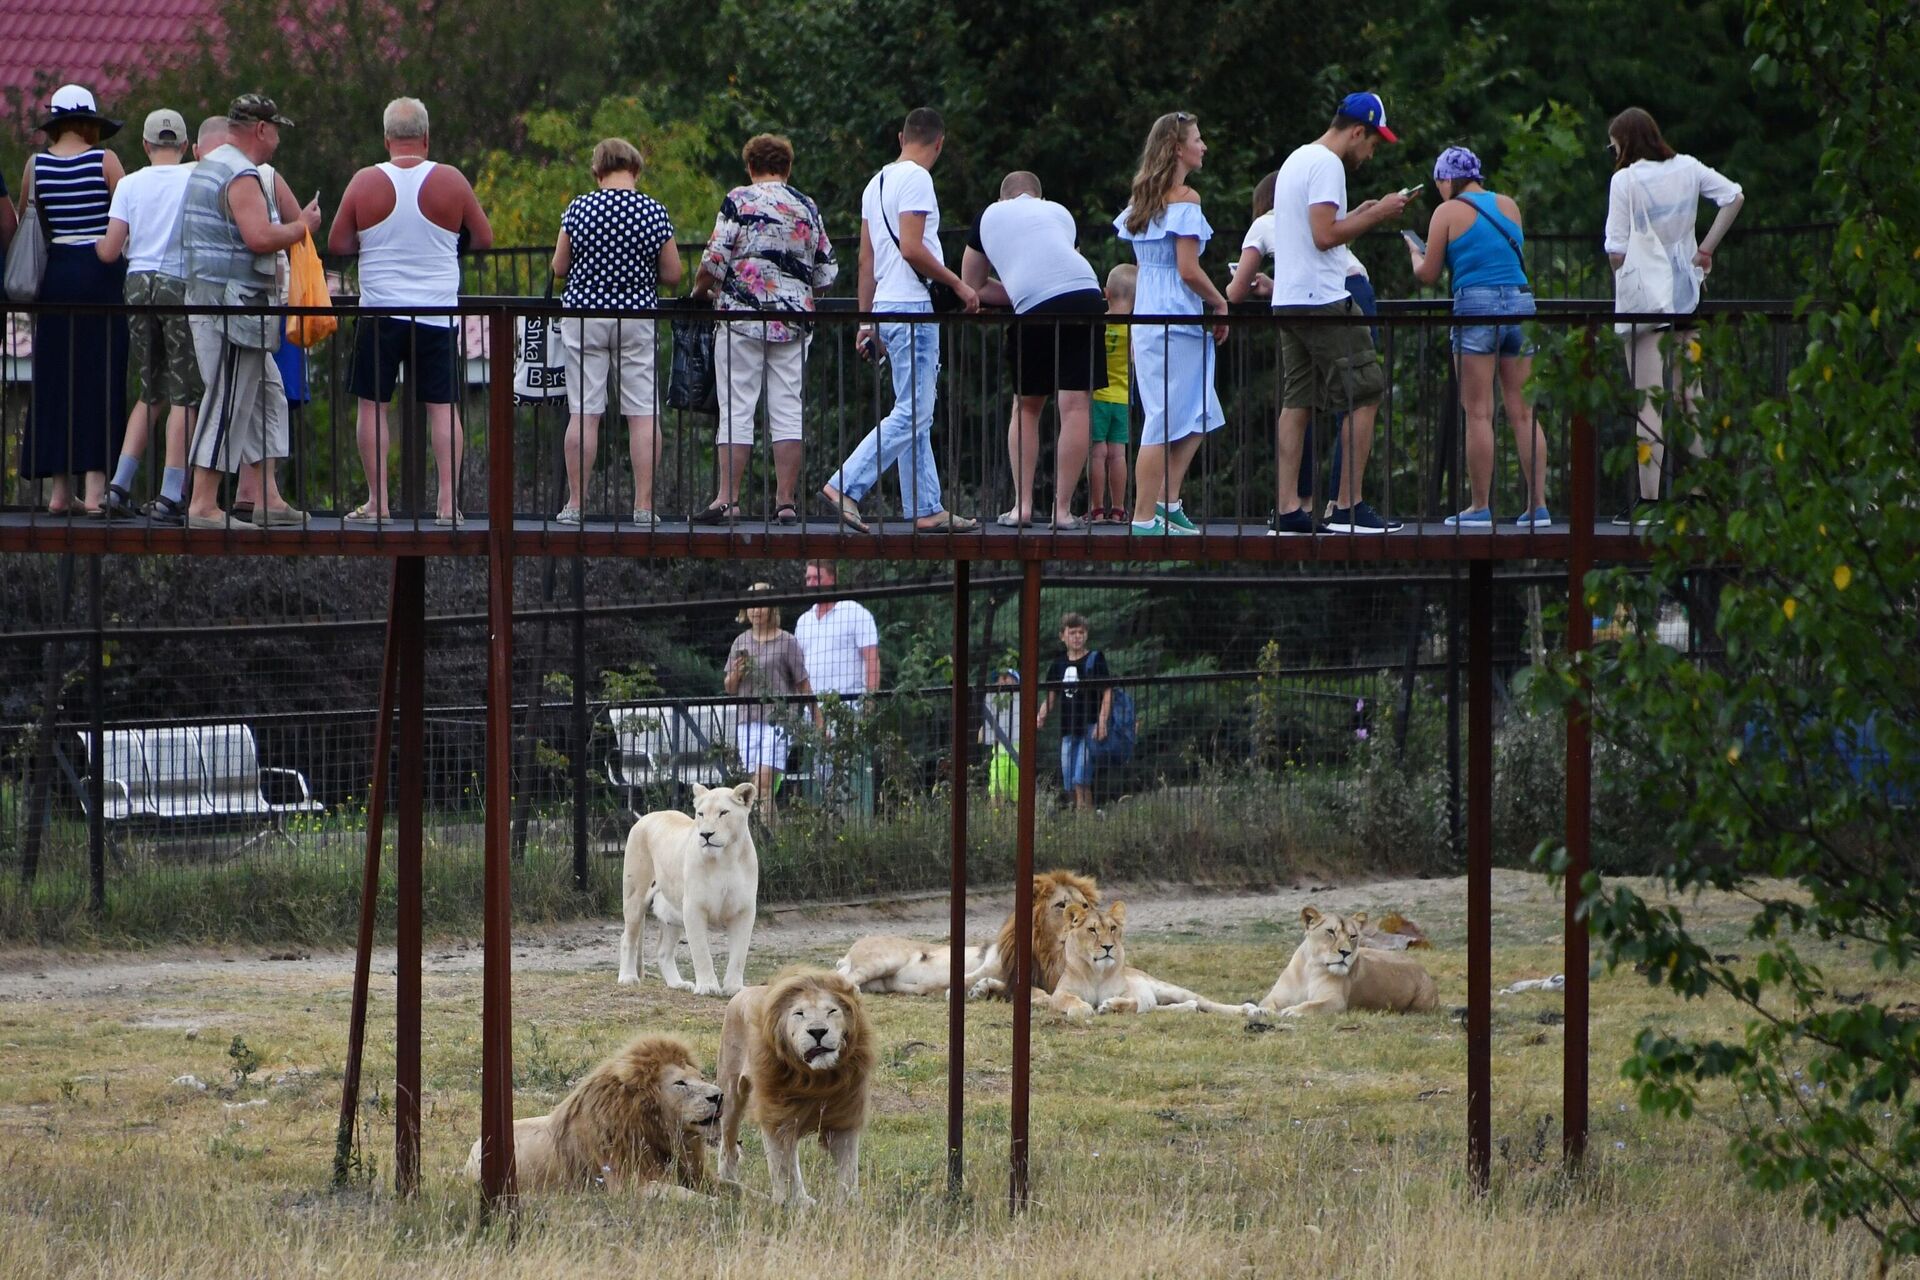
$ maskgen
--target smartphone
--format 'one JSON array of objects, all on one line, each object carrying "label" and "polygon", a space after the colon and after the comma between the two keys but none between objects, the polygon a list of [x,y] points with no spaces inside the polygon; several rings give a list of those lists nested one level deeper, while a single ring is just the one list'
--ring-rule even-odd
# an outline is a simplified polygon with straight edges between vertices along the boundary
[{"label": "smartphone", "polygon": [[1427,248],[1426,243],[1420,235],[1411,229],[1402,229],[1400,233],[1405,241],[1415,250],[1424,254]]},{"label": "smartphone", "polygon": [[877,334],[870,334],[864,343],[857,336],[855,341],[856,352],[863,361],[874,365],[884,365],[888,359],[887,351],[877,340]]},{"label": "smartphone", "polygon": [[1399,193],[1403,198],[1410,200],[1424,189],[1424,183],[1420,183],[1407,188],[1402,189]]}]

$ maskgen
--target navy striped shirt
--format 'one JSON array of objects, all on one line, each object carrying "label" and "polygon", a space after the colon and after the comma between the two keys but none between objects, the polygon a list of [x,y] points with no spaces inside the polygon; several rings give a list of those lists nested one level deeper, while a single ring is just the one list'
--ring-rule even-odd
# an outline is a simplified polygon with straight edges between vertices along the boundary
[{"label": "navy striped shirt", "polygon": [[89,242],[100,238],[107,230],[110,198],[103,167],[104,151],[97,148],[71,156],[58,156],[42,152],[33,157],[33,194],[48,218],[52,237],[57,240]]}]

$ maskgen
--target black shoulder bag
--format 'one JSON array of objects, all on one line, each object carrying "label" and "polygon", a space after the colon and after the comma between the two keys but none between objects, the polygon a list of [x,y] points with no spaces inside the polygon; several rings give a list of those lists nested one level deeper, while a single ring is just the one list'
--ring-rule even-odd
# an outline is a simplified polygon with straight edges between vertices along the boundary
[{"label": "black shoulder bag", "polygon": [[[932,280],[915,270],[915,275],[927,290],[934,312],[942,314],[965,310],[965,304],[955,290],[944,282]],[[883,224],[896,246],[896,251],[900,250],[900,240],[892,225],[887,220],[884,202],[884,171],[879,178],[880,210]]]}]

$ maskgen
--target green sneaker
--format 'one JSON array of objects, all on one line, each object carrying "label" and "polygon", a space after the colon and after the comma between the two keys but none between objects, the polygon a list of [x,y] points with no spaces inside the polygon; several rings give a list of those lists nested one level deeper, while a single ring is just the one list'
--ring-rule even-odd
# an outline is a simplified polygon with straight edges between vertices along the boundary
[{"label": "green sneaker", "polygon": [[1130,524],[1130,531],[1133,536],[1194,536],[1198,530],[1171,523],[1159,514],[1152,521],[1143,523],[1135,521]]},{"label": "green sneaker", "polygon": [[1183,508],[1170,509],[1163,504],[1156,503],[1155,507],[1156,515],[1174,528],[1186,533],[1197,534],[1202,531],[1188,518]]}]

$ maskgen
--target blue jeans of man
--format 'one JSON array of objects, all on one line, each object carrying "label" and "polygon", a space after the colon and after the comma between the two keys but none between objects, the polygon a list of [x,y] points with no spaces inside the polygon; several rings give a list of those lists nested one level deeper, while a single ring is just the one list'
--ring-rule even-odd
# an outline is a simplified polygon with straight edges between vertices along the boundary
[{"label": "blue jeans of man", "polygon": [[[862,501],[889,468],[897,468],[902,510],[917,518],[934,515],[944,508],[931,437],[940,360],[940,326],[928,323],[881,322],[877,331],[887,349],[895,399],[891,410],[875,429],[868,433],[827,483],[836,491],[857,502]],[[920,304],[888,303],[890,312],[932,314],[931,303]]]}]

